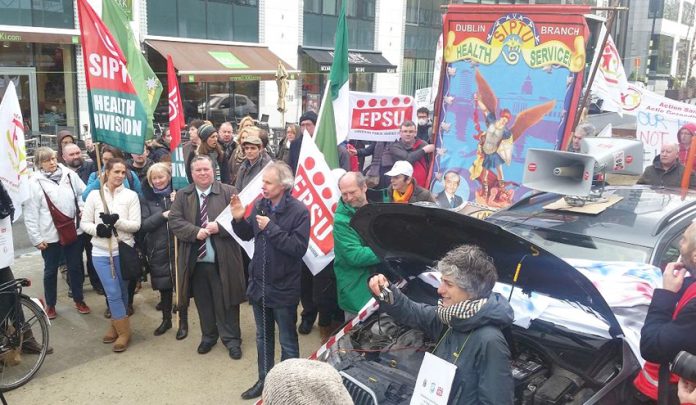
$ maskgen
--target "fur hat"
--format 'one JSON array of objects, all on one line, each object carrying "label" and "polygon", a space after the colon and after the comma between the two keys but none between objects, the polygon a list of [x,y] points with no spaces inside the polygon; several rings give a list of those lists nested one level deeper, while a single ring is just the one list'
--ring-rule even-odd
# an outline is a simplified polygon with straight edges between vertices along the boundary
[{"label": "fur hat", "polygon": [[217,132],[217,131],[213,125],[209,123],[204,123],[198,130],[198,134],[202,142],[206,142],[207,140],[212,134]]},{"label": "fur hat", "polygon": [[314,124],[316,125],[317,119],[317,114],[313,111],[308,111],[303,114],[302,115],[299,120],[299,123],[302,123],[304,121],[309,120]]},{"label": "fur hat", "polygon": [[303,359],[287,359],[273,367],[266,377],[262,398],[265,405],[291,404],[318,405],[330,404],[335,405],[353,404],[351,397],[343,385],[341,375],[330,365],[322,361]]}]

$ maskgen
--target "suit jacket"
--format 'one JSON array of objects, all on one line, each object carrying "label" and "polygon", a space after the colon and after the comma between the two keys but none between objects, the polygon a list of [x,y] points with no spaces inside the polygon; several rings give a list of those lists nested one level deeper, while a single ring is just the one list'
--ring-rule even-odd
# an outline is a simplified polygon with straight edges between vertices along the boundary
[{"label": "suit jacket", "polygon": [[436,199],[437,204],[441,207],[444,208],[454,208],[458,207],[463,204],[463,199],[462,197],[455,194],[454,199],[454,205],[452,206],[447,198],[446,194],[443,190],[443,192],[439,193]]}]

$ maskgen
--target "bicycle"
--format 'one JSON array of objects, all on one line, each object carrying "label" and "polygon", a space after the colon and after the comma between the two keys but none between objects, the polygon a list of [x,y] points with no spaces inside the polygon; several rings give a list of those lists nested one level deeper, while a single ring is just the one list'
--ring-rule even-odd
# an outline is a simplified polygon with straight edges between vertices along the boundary
[{"label": "bicycle", "polygon": [[0,284],[0,398],[2,393],[19,387],[30,381],[40,368],[46,356],[49,345],[49,323],[48,318],[40,305],[22,292],[22,288],[31,286],[31,281],[21,278]]}]

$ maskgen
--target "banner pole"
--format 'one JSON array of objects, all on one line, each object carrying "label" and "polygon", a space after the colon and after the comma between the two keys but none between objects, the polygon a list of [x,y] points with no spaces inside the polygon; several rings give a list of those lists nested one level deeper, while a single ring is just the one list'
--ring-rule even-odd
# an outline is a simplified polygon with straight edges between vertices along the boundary
[{"label": "banner pole", "polygon": [[179,286],[179,280],[178,257],[178,241],[176,236],[174,236],[174,259],[175,281],[175,304],[177,309],[176,312],[176,326],[178,330],[180,323],[180,313],[181,309],[179,306],[179,293],[180,295]]}]

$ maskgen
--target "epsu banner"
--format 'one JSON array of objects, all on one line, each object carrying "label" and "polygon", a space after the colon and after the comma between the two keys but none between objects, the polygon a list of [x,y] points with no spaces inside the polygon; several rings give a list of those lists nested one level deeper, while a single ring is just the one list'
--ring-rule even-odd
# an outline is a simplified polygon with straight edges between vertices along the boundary
[{"label": "epsu banner", "polygon": [[372,93],[350,92],[349,97],[350,112],[351,118],[348,139],[353,140],[359,140],[385,142],[398,140],[401,123],[406,120],[414,121],[416,116],[416,109],[413,97],[401,95],[380,96]]},{"label": "epsu banner", "polygon": [[580,95],[585,64],[585,45],[589,32],[583,15],[590,12],[589,6],[569,6],[504,5],[496,6],[465,5],[449,5],[443,26],[444,51],[442,79],[436,103],[436,153],[430,180],[430,188],[435,194],[444,190],[444,175],[449,172],[456,172],[461,178],[456,194],[469,201],[494,209],[507,207],[522,197],[528,190],[521,185],[526,152],[529,148],[556,149],[571,129]]},{"label": "epsu banner", "polygon": [[127,62],[121,50],[107,28],[86,0],[78,0],[79,19],[89,106],[93,141],[109,144],[128,153],[142,153],[147,129],[148,115],[135,89],[126,67]]}]

